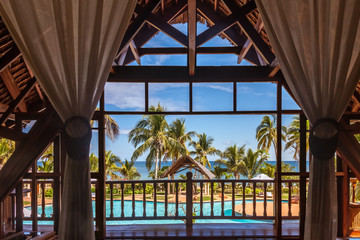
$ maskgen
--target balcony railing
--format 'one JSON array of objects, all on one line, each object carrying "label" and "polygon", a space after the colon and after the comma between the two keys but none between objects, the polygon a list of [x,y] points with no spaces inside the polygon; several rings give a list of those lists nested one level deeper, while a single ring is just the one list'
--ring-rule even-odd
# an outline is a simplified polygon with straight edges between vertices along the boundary
[{"label": "balcony railing", "polygon": [[[198,220],[211,219],[217,220],[232,219],[275,220],[274,207],[275,198],[274,191],[275,180],[259,180],[227,179],[215,180],[193,179],[192,173],[188,172],[186,180],[134,180],[106,181],[106,199],[107,203],[106,216],[106,221],[147,220],[180,220],[186,223],[187,227],[191,228],[194,222]],[[32,214],[23,217],[24,220],[41,221],[55,221],[50,206],[55,207],[54,202],[47,192],[54,188],[54,181],[38,179],[36,183],[37,187],[32,189],[28,194],[37,196],[25,196],[24,201],[29,201],[24,205]],[[299,180],[282,180],[282,219],[299,219],[299,207],[293,207],[293,202],[298,201],[298,188]],[[103,201],[98,198],[97,189],[98,191],[96,178],[92,183],[94,194],[92,199],[99,203]],[[23,180],[24,189],[30,188],[32,182],[28,180]],[[33,203],[33,199],[38,200]],[[30,202],[32,206],[29,210]]]}]

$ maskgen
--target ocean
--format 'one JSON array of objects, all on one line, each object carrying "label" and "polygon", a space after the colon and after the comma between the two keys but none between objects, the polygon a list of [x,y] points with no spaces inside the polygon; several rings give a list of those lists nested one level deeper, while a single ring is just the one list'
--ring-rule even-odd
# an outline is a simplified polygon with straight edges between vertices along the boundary
[{"label": "ocean", "polygon": [[[149,172],[146,167],[145,162],[146,161],[136,161],[135,164],[135,166],[140,174],[141,174],[141,179],[146,180],[146,179],[150,179],[149,176],[148,178]],[[285,161],[283,162],[289,164],[294,167],[294,171],[298,172],[299,170],[299,163],[296,161]],[[171,161],[166,161],[168,162],[163,162],[161,163],[161,167],[165,166],[169,166],[171,165]],[[176,175],[175,178],[179,175],[182,174],[186,175],[186,171],[183,171]],[[276,163],[276,161],[266,161],[269,163],[273,165],[277,164]],[[215,161],[210,161],[210,162],[212,169],[215,164]],[[309,169],[308,162],[307,163],[307,170]],[[241,178],[246,179],[246,178],[242,176]]]}]

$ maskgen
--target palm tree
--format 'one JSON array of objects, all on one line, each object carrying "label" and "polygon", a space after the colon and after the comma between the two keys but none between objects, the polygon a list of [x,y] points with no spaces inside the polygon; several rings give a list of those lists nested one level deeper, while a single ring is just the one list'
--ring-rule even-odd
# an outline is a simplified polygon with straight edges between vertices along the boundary
[{"label": "palm tree", "polygon": [[[190,153],[189,152],[186,146],[186,142],[191,141],[191,137],[195,136],[195,132],[187,132],[186,130],[185,123],[185,119],[180,118],[182,119],[177,119],[172,122],[169,127],[168,134],[168,136],[176,140],[176,141],[181,144],[171,145],[170,148],[165,155],[165,159],[167,158],[171,158],[172,162],[172,164],[179,158],[183,155],[187,155]],[[174,188],[174,184],[169,185],[171,186],[170,193],[172,193]],[[170,179],[174,179],[174,174],[172,174]]]},{"label": "palm tree", "polygon": [[[276,120],[275,115],[271,115],[272,119],[268,116],[264,116],[259,126],[257,127],[256,132],[256,138],[258,142],[258,148],[264,150],[268,153],[271,146],[273,146],[275,152],[275,156],[277,156],[277,143],[276,145],[277,137]],[[286,139],[284,134],[282,133],[281,139],[285,141]],[[282,132],[286,132],[286,127],[282,126]]]},{"label": "palm tree", "polygon": [[[146,159],[146,165],[149,171],[150,170],[155,160],[155,179],[157,179],[159,166],[159,162],[165,151],[167,149],[177,144],[177,141],[171,137],[168,136],[168,124],[166,120],[166,116],[163,114],[156,114],[152,115],[145,115],[136,125],[129,133],[129,140],[136,148],[132,156],[132,161],[137,159],[149,149],[149,153]],[[157,107],[153,106],[149,107],[149,111],[159,113],[164,112],[164,108],[162,108],[159,103]]]},{"label": "palm tree", "polygon": [[54,170],[54,161],[53,148],[53,144],[51,144],[44,153],[41,157],[40,163],[42,164],[37,166],[38,171],[45,172],[53,172]]},{"label": "palm tree", "polygon": [[243,171],[240,173],[245,176],[249,179],[253,178],[255,175],[259,173],[260,169],[264,162],[265,161],[267,160],[267,156],[264,150],[256,150],[254,153],[253,150],[249,148],[246,154],[243,159],[244,165]]},{"label": "palm tree", "polygon": [[[104,122],[105,131],[105,135],[112,141],[114,141],[120,134],[120,129],[117,123],[113,118],[108,115],[105,115]],[[92,121],[91,119],[90,123],[93,128],[94,123],[93,119]],[[99,108],[96,108],[96,111],[99,111]]]},{"label": "palm tree", "polygon": [[115,141],[115,140],[120,134],[120,129],[117,123],[113,118],[108,115],[105,115],[104,126],[105,124],[105,134],[111,141]]},{"label": "palm tree", "polygon": [[[107,180],[109,177],[116,180],[121,178],[116,173],[120,171],[120,167],[117,166],[117,165],[122,163],[120,157],[117,156],[110,151],[105,151],[105,175]],[[91,153],[89,157],[90,161],[90,163],[91,171],[96,172],[98,171],[98,157],[94,155],[96,154]]]},{"label": "palm tree", "polygon": [[222,168],[220,167],[222,166],[217,165],[213,167],[215,168],[211,171],[214,174],[216,179],[221,179],[221,177],[225,175],[226,169]]},{"label": "palm tree", "polygon": [[[157,178],[161,178],[159,177],[170,167],[168,166],[164,166],[160,169],[159,169],[157,174],[158,174]],[[148,177],[154,179],[155,179],[155,171],[150,171]]]},{"label": "palm tree", "polygon": [[[287,142],[285,146],[285,150],[289,149],[290,147],[294,153],[293,157],[295,160],[299,160],[300,148],[300,120],[298,115],[294,117],[292,123],[291,121],[290,126],[291,127],[287,128],[286,134]],[[309,149],[308,142],[307,140],[306,151]],[[308,123],[307,121],[307,129],[309,128]],[[308,132],[307,135],[308,137]]]},{"label": "palm tree", "polygon": [[10,157],[14,151],[15,149],[15,142],[5,138],[0,138],[0,164],[5,164],[6,162]]},{"label": "palm tree", "polygon": [[195,150],[190,152],[191,155],[196,155],[195,160],[199,162],[206,167],[207,165],[211,170],[211,165],[207,157],[209,155],[221,155],[221,153],[219,150],[212,146],[212,144],[214,140],[212,137],[209,137],[204,133],[200,135],[196,135],[198,136],[198,140],[197,142],[193,141],[191,141],[189,145],[193,147],[194,147]]},{"label": "palm tree", "polygon": [[229,172],[234,174],[235,178],[235,179],[239,179],[241,171],[242,173],[244,166],[244,164],[243,159],[245,151],[245,144],[241,147],[237,147],[236,143],[232,146],[227,147],[222,155],[222,159],[216,160],[217,163],[224,164],[227,168]]},{"label": "palm tree", "polygon": [[185,154],[189,154],[189,152],[186,146],[186,142],[191,141],[191,137],[195,136],[195,132],[187,132],[186,130],[185,123],[185,119],[180,118],[182,119],[177,119],[172,122],[169,127],[168,134],[168,136],[176,140],[176,141],[181,144],[172,145],[168,151],[166,155],[167,158],[171,158],[173,163],[180,157]]},{"label": "palm tree", "polygon": [[275,176],[276,166],[266,162],[264,162],[262,167],[260,169],[260,173],[266,174],[268,176],[272,178],[276,177]]},{"label": "palm tree", "polygon": [[89,157],[90,165],[90,171],[93,172],[97,172],[98,170],[98,160],[97,156],[93,153],[91,153]]},{"label": "palm tree", "polygon": [[141,175],[137,170],[135,166],[134,167],[135,162],[136,161],[132,160],[130,162],[126,159],[125,158],[125,163],[121,162],[121,166],[119,171],[126,180],[133,180],[138,179],[142,176]]}]

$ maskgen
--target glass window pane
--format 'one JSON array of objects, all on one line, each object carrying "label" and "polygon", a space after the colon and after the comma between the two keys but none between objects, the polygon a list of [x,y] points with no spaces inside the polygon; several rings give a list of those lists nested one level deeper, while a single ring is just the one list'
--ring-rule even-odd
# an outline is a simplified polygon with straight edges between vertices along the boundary
[{"label": "glass window pane", "polygon": [[276,90],[277,86],[273,83],[263,82],[265,83],[237,83],[237,110],[241,111],[258,110],[276,110]]},{"label": "glass window pane", "polygon": [[166,109],[164,111],[189,111],[189,83],[149,83],[149,106],[156,106],[159,104]]},{"label": "glass window pane", "polygon": [[282,109],[289,110],[297,110],[301,108],[298,105],[289,94],[283,87],[282,92]]},{"label": "glass window pane", "polygon": [[233,111],[233,83],[193,83],[193,111]]},{"label": "glass window pane", "polygon": [[145,111],[145,83],[106,83],[105,88],[105,111]]}]

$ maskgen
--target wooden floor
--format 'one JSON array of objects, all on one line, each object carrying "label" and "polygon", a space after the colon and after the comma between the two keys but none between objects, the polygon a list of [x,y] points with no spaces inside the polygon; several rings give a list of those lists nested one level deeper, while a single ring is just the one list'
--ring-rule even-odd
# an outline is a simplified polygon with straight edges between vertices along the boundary
[{"label": "wooden floor", "polygon": [[[195,224],[192,233],[187,233],[184,224],[152,225],[139,224],[129,225],[107,225],[107,239],[124,239],[128,240],[133,239],[142,239],[146,240],[157,239],[213,239],[219,240],[221,239],[234,240],[241,240],[245,239],[252,240],[276,240],[276,230],[273,224],[264,224],[266,223],[257,224],[253,223],[247,224],[241,223],[243,224]],[[285,223],[283,226],[283,240],[289,239],[299,239],[299,231],[298,224],[294,223]],[[338,240],[360,240],[360,231],[355,231],[351,233],[350,238],[338,238]],[[39,225],[39,232],[49,232],[53,231],[53,226],[49,225]],[[31,225],[24,225],[24,232],[31,232]]]},{"label": "wooden floor", "polygon": [[[263,224],[265,223],[257,224],[252,223],[250,224],[194,224],[193,231],[191,232],[186,232],[185,224],[152,225],[143,225],[117,226],[107,226],[107,239],[276,239],[276,230],[273,224]],[[287,224],[283,226],[283,235],[287,235],[291,239],[298,239],[299,233],[298,224]]]},{"label": "wooden floor", "polygon": [[[271,240],[276,239],[276,230],[273,224],[259,223],[260,224],[250,223],[242,223],[240,224],[194,224],[193,231],[188,233],[187,234],[185,224],[175,224],[157,225],[153,224],[145,225],[147,224],[121,225],[107,225],[107,230],[106,239],[180,239],[217,239],[215,240],[224,239],[232,240],[239,239],[264,239]],[[284,239],[299,239],[299,231],[298,224],[294,223],[283,224],[283,231]],[[49,232],[53,230],[53,227],[48,225],[39,225],[39,232]],[[24,225],[24,231],[31,232],[31,225]]]}]

